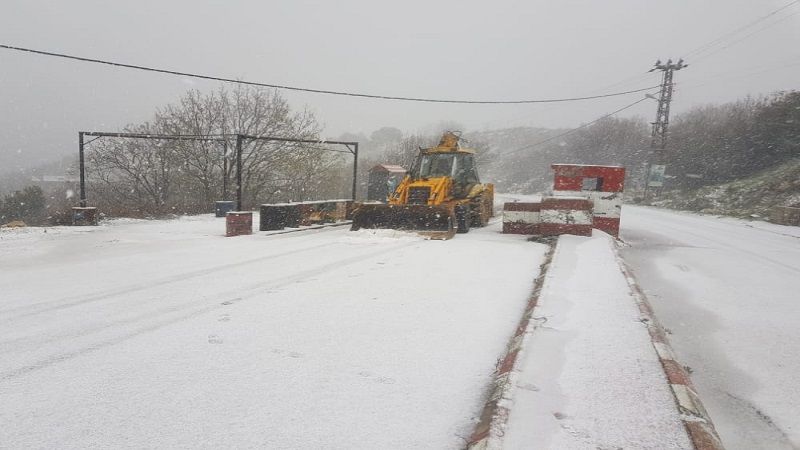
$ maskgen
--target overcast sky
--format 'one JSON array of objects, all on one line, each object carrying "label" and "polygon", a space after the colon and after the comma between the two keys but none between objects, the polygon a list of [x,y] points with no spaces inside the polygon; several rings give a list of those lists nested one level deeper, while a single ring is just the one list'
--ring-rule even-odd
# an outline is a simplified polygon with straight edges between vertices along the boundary
[{"label": "overcast sky", "polygon": [[[677,73],[673,112],[678,114],[691,106],[800,87],[800,2],[743,33],[732,35],[704,53],[691,51],[790,2],[786,0],[659,0],[389,1],[367,0],[331,1],[204,1],[200,0],[66,1],[3,0],[0,16],[0,43],[189,72],[295,86],[401,96],[493,100],[568,97],[632,89],[658,84],[658,74],[645,74],[656,59],[686,57],[690,67]],[[156,108],[176,100],[187,89],[213,90],[218,83],[51,58],[0,49],[0,170],[76,151],[77,130],[117,131],[126,124],[148,120]],[[410,132],[440,121],[456,121],[473,131],[518,126],[572,127],[637,100],[642,94],[565,104],[502,106],[437,105],[334,97],[286,92],[294,108],[312,108],[325,125],[325,137],[334,137],[345,131],[368,133],[383,126],[394,126]],[[622,115],[655,116],[655,102],[645,101]]]}]

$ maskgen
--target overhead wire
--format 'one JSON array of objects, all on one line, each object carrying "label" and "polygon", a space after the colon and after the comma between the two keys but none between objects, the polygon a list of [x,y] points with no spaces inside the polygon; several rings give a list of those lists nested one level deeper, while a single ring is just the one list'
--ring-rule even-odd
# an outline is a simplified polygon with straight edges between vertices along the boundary
[{"label": "overhead wire", "polygon": [[[687,57],[705,51],[717,44],[722,42],[729,37],[734,36],[738,33],[766,20],[786,9],[796,4],[800,3],[800,0],[794,0],[779,8],[757,19],[720,36],[690,51],[683,56]],[[613,84],[604,86],[600,89],[610,89],[622,85],[632,81],[637,81],[649,75],[650,71],[630,77]],[[794,13],[780,19],[761,29],[744,37],[738,41],[735,41],[720,49],[720,51],[748,37],[787,19],[798,13]]]},{"label": "overhead wire", "polygon": [[[774,26],[800,13],[800,11],[784,16],[749,34],[718,49],[712,49],[715,45],[723,43],[727,39],[735,36],[739,33],[748,29],[771,18],[785,10],[797,4],[800,4],[800,0],[793,0],[759,18],[720,36],[692,50],[685,54],[686,58],[696,54],[700,57],[691,62],[704,59],[714,54],[724,50],[758,33]],[[649,75],[649,72],[630,77],[613,84],[602,87],[601,90],[610,89],[630,82],[637,81]],[[797,64],[790,64],[779,68],[791,67]],[[694,87],[697,85],[684,86],[687,87]],[[708,52],[703,56],[703,52]],[[709,84],[704,82],[702,85]],[[522,117],[518,117],[515,121]]]},{"label": "overhead wire", "polygon": [[794,0],[776,9],[765,15],[760,17],[755,20],[726,33],[684,54],[683,57],[690,57],[695,54],[703,52],[730,37],[734,36],[740,32],[745,30],[755,25],[764,21],[786,9],[796,4],[800,3],[800,0]]},{"label": "overhead wire", "polygon": [[599,87],[599,91],[615,88],[618,86],[624,85],[629,83],[638,82],[653,75],[649,71],[645,71],[638,74],[624,79],[612,84],[606,85],[600,88]]},{"label": "overhead wire", "polygon": [[721,73],[711,76],[709,80],[704,81],[700,80],[690,80],[674,83],[682,89],[690,89],[703,86],[721,81],[727,81],[746,78],[753,76],[784,69],[800,65],[800,59],[786,64],[769,66],[755,67],[755,71],[744,73],[740,73],[730,76],[730,73]]},{"label": "overhead wire", "polygon": [[[544,99],[512,100],[479,100],[447,99],[371,94],[323,89],[318,89],[242,80],[124,63],[21,47],[4,44],[0,44],[0,48],[52,57],[132,69],[222,82],[273,88],[278,89],[311,93],[385,100],[433,103],[460,104],[524,104],[569,102],[614,97],[647,91],[661,86],[659,85],[625,91],[586,96]],[[720,36],[688,52],[686,56],[698,55],[695,60],[704,59],[780,23],[797,14],[790,14],[768,24],[722,47],[713,48],[728,39],[776,15],[794,5],[799,4],[800,0],[794,0],[757,19]],[[646,97],[571,130],[505,153],[509,154],[535,147],[575,132],[632,107],[647,99]],[[602,88],[606,89],[642,78],[643,73]]]},{"label": "overhead wire", "polygon": [[701,52],[694,60],[695,64],[698,61],[704,60],[741,42],[755,35],[773,27],[791,18],[800,14],[800,10],[772,22],[742,37],[723,46],[704,53]]},{"label": "overhead wire", "polygon": [[[488,122],[489,125],[498,124],[513,124],[528,120],[537,115],[551,111],[558,106],[545,106],[547,107],[536,112],[527,112],[523,114],[519,114],[514,116],[509,119],[498,119]],[[608,89],[627,84],[631,84],[635,82],[644,81],[645,78],[648,78],[653,76],[651,72],[647,71],[626,78],[616,82],[588,92],[587,93],[601,92]],[[660,84],[653,87],[660,87]]]},{"label": "overhead wire", "polygon": [[505,155],[516,153],[525,150],[527,150],[568,135],[590,126],[606,118],[613,116],[638,104],[648,99],[648,96],[631,103],[616,110],[601,116],[591,121],[569,130],[561,133],[519,148],[502,153]]},{"label": "overhead wire", "polygon": [[588,96],[544,99],[514,100],[476,100],[442,99],[370,94],[353,92],[308,88],[270,83],[247,81],[215,76],[130,64],[53,52],[22,47],[0,44],[0,48],[4,49],[72,60],[113,66],[152,72],[230,83],[272,88],[276,89],[311,93],[374,99],[432,103],[461,104],[523,104],[568,102],[606,98],[641,92],[652,89],[658,86],[650,86],[643,88],[619,92]]}]

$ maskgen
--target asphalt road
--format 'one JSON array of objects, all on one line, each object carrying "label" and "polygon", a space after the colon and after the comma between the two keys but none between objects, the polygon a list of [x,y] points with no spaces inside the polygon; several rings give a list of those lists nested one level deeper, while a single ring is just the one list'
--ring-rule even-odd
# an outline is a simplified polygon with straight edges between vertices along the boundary
[{"label": "asphalt road", "polygon": [[650,299],[656,314],[669,333],[671,341],[682,363],[691,367],[693,380],[727,449],[790,449],[800,447],[800,391],[797,387],[800,376],[800,333],[797,326],[800,315],[800,236],[798,228],[673,212],[651,208],[624,206],[621,237],[629,245],[622,254]]}]

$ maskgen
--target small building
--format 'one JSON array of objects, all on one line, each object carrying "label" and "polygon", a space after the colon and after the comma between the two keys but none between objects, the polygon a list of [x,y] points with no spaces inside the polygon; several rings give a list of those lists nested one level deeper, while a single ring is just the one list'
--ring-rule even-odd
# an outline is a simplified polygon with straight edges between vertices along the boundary
[{"label": "small building", "polygon": [[389,196],[401,182],[406,173],[406,169],[397,165],[378,164],[369,170],[369,174],[367,194],[367,200],[374,201],[387,202]]}]

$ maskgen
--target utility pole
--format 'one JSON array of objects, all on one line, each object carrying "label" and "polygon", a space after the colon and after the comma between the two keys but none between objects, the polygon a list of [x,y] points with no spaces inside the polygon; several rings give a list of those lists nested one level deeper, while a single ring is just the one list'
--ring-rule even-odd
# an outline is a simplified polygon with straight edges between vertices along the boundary
[{"label": "utility pole", "polygon": [[688,66],[681,58],[676,64],[670,58],[665,64],[658,60],[649,72],[658,70],[662,71],[662,79],[657,111],[656,119],[653,123],[650,149],[645,176],[644,203],[648,202],[649,187],[657,188],[656,195],[660,194],[663,185],[666,159],[665,155],[669,122],[669,113],[673,90],[673,77],[674,71],[683,69]]}]

